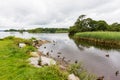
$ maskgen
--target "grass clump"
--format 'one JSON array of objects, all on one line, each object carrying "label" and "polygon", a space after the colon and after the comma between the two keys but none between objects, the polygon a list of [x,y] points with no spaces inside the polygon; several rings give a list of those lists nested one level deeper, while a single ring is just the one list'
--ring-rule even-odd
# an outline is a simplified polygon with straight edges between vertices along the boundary
[{"label": "grass clump", "polygon": [[86,71],[80,63],[76,63],[78,64],[75,63],[73,64],[71,64],[68,69],[69,74],[70,73],[73,73],[81,79],[79,80],[96,80],[96,76],[91,74]]}]

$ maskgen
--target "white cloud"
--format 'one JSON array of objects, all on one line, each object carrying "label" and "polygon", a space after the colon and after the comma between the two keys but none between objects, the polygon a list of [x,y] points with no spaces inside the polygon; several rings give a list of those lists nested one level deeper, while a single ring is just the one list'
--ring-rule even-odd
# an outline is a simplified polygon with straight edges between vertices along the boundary
[{"label": "white cloud", "polygon": [[92,18],[98,20],[102,19],[107,21],[109,23],[115,22],[119,22],[120,20],[119,16],[120,12],[119,5],[120,1],[118,0],[0,0],[0,29],[5,28],[27,28],[44,27],[68,27],[74,23],[78,16],[82,14],[86,14],[87,16]]}]

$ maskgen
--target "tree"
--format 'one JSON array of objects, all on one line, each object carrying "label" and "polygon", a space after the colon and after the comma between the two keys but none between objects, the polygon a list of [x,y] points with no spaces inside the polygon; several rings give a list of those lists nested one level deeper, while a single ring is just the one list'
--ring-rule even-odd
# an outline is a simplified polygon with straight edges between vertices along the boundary
[{"label": "tree", "polygon": [[102,31],[101,30],[104,31],[108,30],[109,25],[104,21],[102,20],[98,21],[97,22],[97,26],[96,24],[97,28],[97,31],[100,31],[98,30]]},{"label": "tree", "polygon": [[80,15],[78,19],[81,20],[82,20],[87,16],[85,15]]},{"label": "tree", "polygon": [[69,32],[69,33],[73,35],[78,32],[94,31],[120,31],[120,24],[116,23],[111,24],[113,25],[108,25],[106,21],[102,20],[97,21],[90,18],[85,18],[86,15],[80,15],[73,26],[70,27]]},{"label": "tree", "polygon": [[112,31],[120,31],[120,24],[116,22],[117,23],[113,23],[112,26],[111,24],[109,30]]}]

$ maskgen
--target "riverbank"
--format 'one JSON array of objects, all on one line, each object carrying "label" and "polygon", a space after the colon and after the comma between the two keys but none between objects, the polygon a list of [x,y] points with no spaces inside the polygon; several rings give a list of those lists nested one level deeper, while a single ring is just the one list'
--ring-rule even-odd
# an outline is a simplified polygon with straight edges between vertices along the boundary
[{"label": "riverbank", "polygon": [[[0,80],[30,80],[30,79],[33,80],[67,80],[68,76],[70,73],[74,73],[77,72],[77,71],[80,66],[78,66],[74,65],[70,67],[66,70],[65,71],[60,69],[60,68],[57,63],[57,65],[46,66],[39,68],[32,66],[34,65],[29,64],[29,61],[28,60],[30,57],[29,53],[32,52],[37,51],[37,50],[33,45],[33,39],[28,39],[30,40],[18,38],[12,37],[6,37],[8,38],[1,39],[0,42],[0,65],[1,63],[0,68]],[[92,76],[88,74],[84,69],[83,72],[81,72],[76,74],[80,74],[78,75],[81,79],[82,80],[85,78],[88,78],[90,80],[94,80]],[[21,43],[21,47],[19,47],[19,43]],[[23,43],[25,43],[26,46],[24,47]]]},{"label": "riverbank", "polygon": [[111,46],[116,47],[114,46],[120,47],[120,32],[80,32],[82,33],[77,33],[74,35],[74,39],[75,38],[78,40],[85,41],[93,43],[107,46]]}]

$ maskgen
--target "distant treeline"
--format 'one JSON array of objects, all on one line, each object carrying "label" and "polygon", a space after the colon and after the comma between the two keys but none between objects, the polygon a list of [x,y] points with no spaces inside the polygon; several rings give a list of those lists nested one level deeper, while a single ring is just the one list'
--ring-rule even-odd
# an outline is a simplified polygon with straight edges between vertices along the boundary
[{"label": "distant treeline", "polygon": [[8,29],[10,30],[5,30],[5,32],[22,32],[20,33],[25,32],[28,30],[21,29],[23,30],[12,29]]},{"label": "distant treeline", "polygon": [[28,32],[33,33],[64,33],[68,32],[68,29],[66,28],[38,28],[34,29],[28,30]]},{"label": "distant treeline", "polygon": [[110,25],[106,22],[107,21],[101,20],[97,21],[90,18],[86,18],[86,15],[80,15],[74,24],[74,25],[70,27],[69,32],[70,35],[73,35],[78,32],[85,32],[98,31],[120,31],[120,24],[118,23],[117,22]]},{"label": "distant treeline", "polygon": [[11,31],[10,32],[12,31],[17,32],[23,32],[36,33],[67,33],[68,32],[68,28],[37,28],[35,29],[22,30],[18,30],[14,29],[6,30],[7,32]]}]

